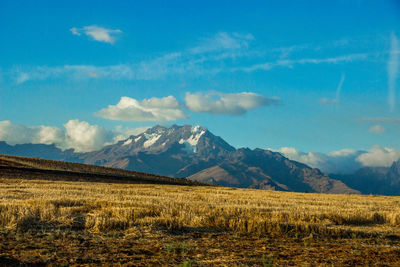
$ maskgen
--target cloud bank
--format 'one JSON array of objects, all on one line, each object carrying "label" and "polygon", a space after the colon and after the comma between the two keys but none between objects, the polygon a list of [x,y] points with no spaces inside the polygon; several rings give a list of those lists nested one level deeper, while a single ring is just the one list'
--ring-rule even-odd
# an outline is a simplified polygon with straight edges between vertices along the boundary
[{"label": "cloud bank", "polygon": [[371,148],[371,149],[357,157],[357,161],[361,162],[364,166],[379,167],[377,166],[390,167],[393,162],[398,160],[400,157],[400,150],[398,150],[391,148],[384,148],[377,146],[375,146]]},{"label": "cloud bank", "polygon": [[118,29],[109,29],[94,25],[90,25],[92,26],[85,26],[81,28],[72,27],[70,30],[73,35],[81,36],[83,34],[90,37],[92,39],[96,41],[108,43],[112,44],[114,43],[116,39],[116,35],[122,33],[122,31]]},{"label": "cloud bank", "polygon": [[87,122],[74,119],[76,120],[71,120],[64,124],[64,129],[52,126],[26,126],[12,123],[11,121],[0,121],[0,141],[4,141],[11,145],[28,143],[37,144],[54,144],[61,149],[73,149],[77,152],[88,152],[100,149],[104,146],[124,139],[131,135],[136,135],[146,130],[148,128],[129,129],[125,129],[118,127],[114,130],[109,130],[97,125],[91,125]]},{"label": "cloud bank", "polygon": [[205,94],[199,92],[197,93],[186,93],[185,101],[187,106],[191,111],[215,114],[241,115],[245,113],[249,110],[268,105],[279,103],[279,98],[271,98],[249,92],[236,93],[226,94],[217,92]]},{"label": "cloud bank", "polygon": [[57,127],[47,126],[37,126],[33,127],[15,124],[10,121],[6,120],[7,121],[0,121],[0,140],[5,141],[10,144],[14,145],[15,144],[31,143],[38,144],[61,144],[64,140],[65,136],[63,131]]},{"label": "cloud bank", "polygon": [[176,98],[172,96],[161,98],[152,98],[139,101],[133,98],[127,97],[122,97],[117,105],[110,105],[106,108],[99,111],[97,115],[104,118],[112,120],[131,121],[169,121],[183,119],[187,118]]},{"label": "cloud bank", "polygon": [[351,173],[362,167],[388,167],[392,165],[392,163],[400,158],[400,151],[392,148],[385,148],[378,146],[374,146],[367,150],[360,150],[344,149],[336,151],[333,151],[327,154],[316,152],[303,152],[292,147],[283,147],[275,151],[279,152],[288,158],[308,165],[311,167],[316,168],[328,173],[340,173],[344,174]]}]

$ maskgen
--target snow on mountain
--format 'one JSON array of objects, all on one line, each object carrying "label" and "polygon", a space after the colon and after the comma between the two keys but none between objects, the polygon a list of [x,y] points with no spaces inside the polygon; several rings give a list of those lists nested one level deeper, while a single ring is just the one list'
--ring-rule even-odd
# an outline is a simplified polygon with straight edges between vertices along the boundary
[{"label": "snow on mountain", "polygon": [[123,144],[123,146],[125,146],[131,144],[133,140],[131,139],[127,139]]},{"label": "snow on mountain", "polygon": [[199,141],[199,140],[204,133],[206,133],[206,130],[202,128],[198,125],[192,127],[191,132],[192,134],[187,138],[186,139],[182,138],[179,140],[179,144],[184,144],[187,151],[196,153],[197,151],[197,147],[196,147]]},{"label": "snow on mountain", "polygon": [[151,151],[164,151],[172,146],[177,143],[183,145],[182,150],[188,153],[195,153],[198,151],[197,146],[201,138],[208,130],[198,125],[194,126],[184,125],[186,126],[177,126],[175,125],[169,128],[164,127],[159,125],[148,129],[148,130],[142,133],[137,136],[132,136],[125,140],[118,143],[118,147],[127,147],[123,150],[136,151],[142,150]]},{"label": "snow on mountain", "polygon": [[163,135],[157,134],[153,134],[149,135],[145,134],[145,136],[147,140],[147,141],[144,142],[143,145],[144,148],[147,148],[151,146],[157,142],[157,140]]}]

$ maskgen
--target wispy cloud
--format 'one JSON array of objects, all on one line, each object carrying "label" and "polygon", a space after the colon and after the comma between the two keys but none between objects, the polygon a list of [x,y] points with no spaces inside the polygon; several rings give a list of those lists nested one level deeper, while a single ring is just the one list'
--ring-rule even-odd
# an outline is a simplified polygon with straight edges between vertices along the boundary
[{"label": "wispy cloud", "polygon": [[345,79],[345,75],[346,74],[342,73],[341,78],[338,85],[336,89],[336,98],[334,99],[324,98],[320,99],[320,103],[323,104],[339,104],[340,102],[341,88],[342,90],[343,83]]},{"label": "wispy cloud", "polygon": [[[148,80],[161,79],[167,76],[176,75],[187,75],[197,76],[207,74],[215,74],[224,70],[223,65],[224,60],[235,58],[249,56],[246,52],[249,44],[254,38],[251,34],[227,33],[221,32],[210,38],[204,39],[198,45],[179,52],[170,52],[154,58],[136,63],[129,63],[105,66],[81,65],[68,65],[51,67],[47,66],[43,66],[27,68],[19,67],[12,70],[14,76],[14,80],[19,84],[32,80],[44,80],[50,78],[57,78],[83,79],[98,78],[118,80]],[[75,32],[77,29],[70,30]]]},{"label": "wispy cloud", "polygon": [[118,29],[109,29],[94,25],[90,25],[92,26],[85,26],[81,28],[72,27],[70,30],[73,35],[81,36],[83,34],[90,37],[92,39],[96,41],[109,43],[112,44],[114,43],[116,39],[116,35],[122,33],[122,31]]},{"label": "wispy cloud", "polygon": [[[65,78],[75,80],[96,78],[101,79],[124,80],[152,80],[161,79],[171,76],[197,77],[203,75],[215,75],[222,72],[240,72],[267,71],[276,67],[291,68],[297,65],[316,64],[336,64],[350,62],[358,60],[365,60],[370,55],[365,53],[344,55],[321,58],[301,58],[291,59],[287,56],[293,51],[308,49],[314,51],[311,45],[302,45],[265,50],[251,49],[251,45],[255,40],[254,35],[248,34],[220,32],[211,37],[200,40],[197,44],[181,51],[169,52],[153,58],[139,62],[105,66],[83,65],[20,67],[12,69],[13,79],[19,84],[29,81],[44,80],[52,78],[59,79]],[[99,41],[114,42],[113,34],[118,34],[120,30],[100,29],[96,26],[88,26],[81,28],[72,28],[71,33],[78,35],[86,34]],[[250,65],[249,62],[258,61],[266,58],[272,58],[268,61]],[[97,27],[88,29],[85,27]],[[99,33],[94,36],[94,32]]]},{"label": "wispy cloud", "polygon": [[319,103],[324,104],[328,104],[332,105],[337,104],[341,101],[336,100],[338,99],[321,98],[319,101]]},{"label": "wispy cloud", "polygon": [[343,84],[343,83],[345,79],[345,75],[346,74],[342,73],[340,81],[336,90],[336,99],[339,103],[340,99],[341,91]]},{"label": "wispy cloud", "polygon": [[383,134],[385,132],[385,128],[380,125],[373,125],[375,126],[371,126],[368,131],[371,133],[378,134]]},{"label": "wispy cloud", "polygon": [[395,107],[396,93],[396,82],[398,74],[399,66],[399,61],[398,63],[399,57],[400,49],[396,35],[393,32],[391,35],[391,44],[388,62],[387,61],[388,79],[388,90],[389,88],[388,96],[388,100],[389,106],[391,111],[394,111]]},{"label": "wispy cloud", "polygon": [[234,69],[238,71],[251,72],[259,70],[270,70],[276,67],[287,67],[292,68],[296,65],[315,64],[324,64],[322,63],[335,64],[349,62],[360,60],[365,60],[369,55],[365,53],[359,53],[357,54],[342,55],[337,57],[317,58],[303,58],[291,60],[287,59],[280,60],[258,64],[253,65],[248,67],[243,67]]},{"label": "wispy cloud", "polygon": [[397,124],[400,123],[400,117],[364,117],[359,120],[367,122],[384,123],[393,123]]},{"label": "wispy cloud", "polygon": [[190,53],[197,54],[201,54],[218,51],[225,50],[239,50],[244,48],[248,48],[249,42],[255,39],[253,35],[248,33],[246,34],[234,33],[230,34],[225,32],[220,32],[211,38],[207,38],[203,40],[200,44],[188,50]]}]

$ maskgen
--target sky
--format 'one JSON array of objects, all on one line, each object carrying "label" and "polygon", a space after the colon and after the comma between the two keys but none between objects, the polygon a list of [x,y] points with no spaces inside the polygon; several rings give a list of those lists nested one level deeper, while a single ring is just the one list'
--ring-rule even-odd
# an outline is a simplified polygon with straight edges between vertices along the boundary
[{"label": "sky", "polygon": [[[376,1],[311,1],[105,1],[16,1],[2,0],[0,4],[0,139],[10,144],[29,143],[55,144],[62,149],[73,148],[79,152],[96,150],[156,125],[202,125],[234,146],[277,150],[290,158],[330,171],[340,168],[353,169],[360,166],[388,166],[400,157],[400,94],[398,77],[399,71],[400,3],[394,0]],[[348,167],[349,156],[354,164]]]}]

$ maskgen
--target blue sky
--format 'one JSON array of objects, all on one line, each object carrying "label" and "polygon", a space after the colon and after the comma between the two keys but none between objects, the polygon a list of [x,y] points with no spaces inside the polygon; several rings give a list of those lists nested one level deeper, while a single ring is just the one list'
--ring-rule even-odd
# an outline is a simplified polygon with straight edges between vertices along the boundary
[{"label": "blue sky", "polygon": [[400,131],[400,92],[397,81],[400,28],[400,4],[396,1],[220,1],[86,1],[6,1],[0,2],[0,139],[13,143],[33,142],[40,143],[63,143],[65,147],[74,147],[72,133],[89,136],[94,132],[102,135],[91,148],[98,148],[130,133],[136,133],[134,129],[157,124],[201,124],[236,147],[273,148],[292,147],[298,151],[316,151],[328,154],[332,151],[347,149],[368,151],[377,146],[390,149],[391,159],[400,155],[398,138]]}]

